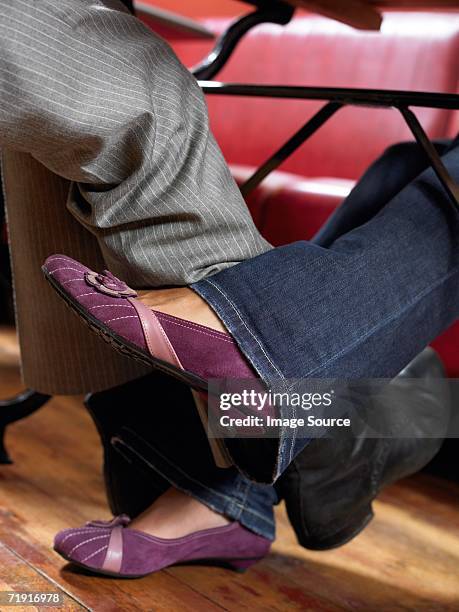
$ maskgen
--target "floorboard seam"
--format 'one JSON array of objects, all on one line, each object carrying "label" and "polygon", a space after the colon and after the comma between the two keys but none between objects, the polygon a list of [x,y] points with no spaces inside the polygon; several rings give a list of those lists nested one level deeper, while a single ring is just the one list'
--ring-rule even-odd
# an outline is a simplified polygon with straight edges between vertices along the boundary
[{"label": "floorboard seam", "polygon": [[171,573],[167,572],[167,568],[165,568],[168,575],[169,576],[180,583],[185,586],[204,599],[208,601],[225,612],[229,612],[229,609],[224,607],[220,604],[212,599],[207,595],[197,590],[185,581],[182,580]]},{"label": "floorboard seam", "polygon": [[31,563],[25,558],[10,546],[2,541],[1,545],[5,547],[9,552],[19,559],[26,565],[45,579],[65,594],[79,605],[89,612],[93,612],[94,611],[90,608],[82,601],[76,596],[72,594],[69,590],[60,584],[54,579],[45,572]]}]

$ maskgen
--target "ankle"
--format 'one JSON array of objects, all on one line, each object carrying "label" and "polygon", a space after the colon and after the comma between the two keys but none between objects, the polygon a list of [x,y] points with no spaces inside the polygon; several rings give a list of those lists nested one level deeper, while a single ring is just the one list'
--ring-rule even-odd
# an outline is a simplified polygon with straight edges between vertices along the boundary
[{"label": "ankle", "polygon": [[231,522],[228,518],[214,511],[194,498],[172,487],[159,498],[144,512],[130,523],[129,527],[161,538],[170,539],[184,536],[202,530],[225,526]]},{"label": "ankle", "polygon": [[181,287],[172,289],[138,290],[138,299],[153,310],[154,310],[203,325],[218,331],[227,332],[227,330],[223,323],[208,304],[196,293],[188,287]]}]

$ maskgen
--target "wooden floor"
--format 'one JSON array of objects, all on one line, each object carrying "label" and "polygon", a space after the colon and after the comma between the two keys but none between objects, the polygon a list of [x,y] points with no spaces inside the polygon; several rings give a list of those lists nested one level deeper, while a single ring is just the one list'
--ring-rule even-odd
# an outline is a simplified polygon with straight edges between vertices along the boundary
[{"label": "wooden floor", "polygon": [[[91,577],[71,570],[50,548],[55,531],[92,519],[109,517],[101,479],[101,456],[96,432],[81,403],[75,399],[57,398],[33,416],[12,426],[7,433],[8,448],[15,462],[12,466],[0,466],[0,590],[59,591],[64,595],[64,610],[126,611],[161,610],[173,611],[250,610],[322,610],[419,611],[459,610],[459,488],[424,475],[419,475],[387,490],[375,505],[376,518],[366,530],[350,544],[331,552],[309,552],[297,545],[282,508],[278,510],[278,538],[269,557],[242,576],[216,568],[176,567],[140,580],[126,581]],[[16,345],[12,336],[0,330],[0,397],[5,398],[20,389]],[[16,611],[34,608],[0,607]]]}]

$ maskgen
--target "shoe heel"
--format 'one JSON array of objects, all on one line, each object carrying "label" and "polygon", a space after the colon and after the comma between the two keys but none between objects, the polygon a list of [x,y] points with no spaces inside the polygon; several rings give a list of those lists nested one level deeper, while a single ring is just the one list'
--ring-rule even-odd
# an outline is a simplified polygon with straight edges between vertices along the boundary
[{"label": "shoe heel", "polygon": [[235,559],[228,562],[228,567],[232,570],[239,573],[243,573],[253,565],[261,561],[262,557],[258,558],[246,559]]}]

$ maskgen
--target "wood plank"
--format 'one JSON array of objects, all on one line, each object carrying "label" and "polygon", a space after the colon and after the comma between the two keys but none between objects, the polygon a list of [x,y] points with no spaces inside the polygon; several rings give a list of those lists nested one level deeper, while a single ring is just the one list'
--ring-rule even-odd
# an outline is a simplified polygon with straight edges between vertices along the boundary
[{"label": "wood plank", "polygon": [[337,612],[344,609],[333,601],[327,593],[318,593],[304,589],[304,585],[300,584],[291,579],[288,573],[282,573],[280,564],[272,561],[263,560],[244,575],[240,575],[219,569],[208,569],[204,571],[199,567],[181,568],[169,568],[168,572],[178,577],[183,582],[194,587],[227,610],[237,612],[242,609],[251,610],[269,610],[282,612],[288,610],[319,612]]},{"label": "wood plank", "polygon": [[459,9],[458,0],[335,0],[284,0],[293,6],[310,11],[341,22],[357,29],[376,31],[380,29],[383,18],[380,11],[384,9],[417,10],[432,10]]},{"label": "wood plank", "polygon": [[382,23],[382,17],[378,10],[370,5],[364,0],[347,0],[343,2],[340,0],[293,0],[293,4],[297,6],[335,20],[339,21],[357,29],[368,30],[379,30]]},{"label": "wood plank", "polygon": [[[380,501],[375,503],[376,518],[366,530],[350,543],[336,550],[321,552],[299,550],[283,515],[278,516],[278,550],[281,556],[277,561],[283,564],[285,573],[304,587],[312,589],[319,594],[333,593],[333,600],[344,608],[398,610],[455,610],[459,597],[459,529],[450,527],[446,514],[441,526],[433,527],[427,515],[413,521],[414,506],[410,503],[401,507]],[[448,515],[456,522],[458,514],[458,506],[455,502],[449,509]],[[422,492],[422,484],[413,478],[411,483]],[[304,565],[309,571],[304,572]]]},{"label": "wood plank", "polygon": [[29,565],[16,553],[6,547],[2,544],[0,544],[0,582],[0,592],[10,591],[21,592],[29,591],[47,593],[59,593],[62,598],[62,603],[59,607],[33,606],[14,606],[2,605],[1,611],[10,610],[16,612],[31,612],[35,610],[52,609],[68,612],[81,611],[88,609],[71,597],[61,588],[55,583],[49,580],[35,570]]}]

